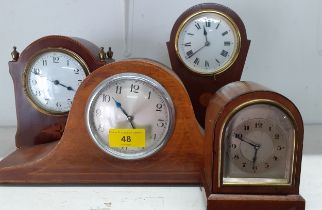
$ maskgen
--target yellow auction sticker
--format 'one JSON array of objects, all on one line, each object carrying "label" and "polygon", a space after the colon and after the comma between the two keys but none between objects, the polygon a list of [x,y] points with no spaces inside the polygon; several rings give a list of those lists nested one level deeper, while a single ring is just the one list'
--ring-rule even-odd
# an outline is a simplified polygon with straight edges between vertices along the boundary
[{"label": "yellow auction sticker", "polygon": [[145,129],[109,129],[109,146],[112,147],[145,147],[145,141],[146,143],[145,134]]}]

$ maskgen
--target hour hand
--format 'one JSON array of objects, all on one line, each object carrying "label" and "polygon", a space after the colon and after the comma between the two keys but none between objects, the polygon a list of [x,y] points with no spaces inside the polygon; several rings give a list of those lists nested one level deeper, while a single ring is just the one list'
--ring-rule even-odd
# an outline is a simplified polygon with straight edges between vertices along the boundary
[{"label": "hour hand", "polygon": [[123,108],[120,102],[118,101],[113,97],[111,98],[114,100],[116,107],[120,109],[122,112],[127,118],[127,119],[130,123],[132,128],[135,129],[135,127],[133,123],[133,117],[127,114],[127,113]]}]

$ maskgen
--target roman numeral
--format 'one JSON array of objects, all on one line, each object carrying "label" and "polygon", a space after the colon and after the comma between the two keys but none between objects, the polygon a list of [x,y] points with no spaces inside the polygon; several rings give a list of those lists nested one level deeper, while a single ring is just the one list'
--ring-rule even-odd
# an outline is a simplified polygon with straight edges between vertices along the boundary
[{"label": "roman numeral", "polygon": [[194,36],[194,34],[190,33],[186,33],[189,35]]},{"label": "roman numeral", "polygon": [[206,59],[205,61],[205,67],[208,68],[209,67],[209,63]]},{"label": "roman numeral", "polygon": [[223,50],[222,51],[220,55],[224,56],[222,57],[227,57],[228,53],[227,51]]},{"label": "roman numeral", "polygon": [[188,58],[193,55],[193,51],[191,50],[186,53],[186,54],[188,57]]},{"label": "roman numeral", "polygon": [[201,25],[200,27],[199,23],[196,23],[195,25],[198,30],[201,29]]},{"label": "roman numeral", "polygon": [[197,57],[196,59],[195,57],[194,64],[198,65],[200,61],[201,60]]},{"label": "roman numeral", "polygon": [[220,65],[220,61],[217,59],[214,60]]},{"label": "roman numeral", "polygon": [[216,27],[217,30],[219,26],[221,22],[221,20]]},{"label": "roman numeral", "polygon": [[210,27],[211,26],[211,22],[212,21],[208,20],[206,22],[206,27]]},{"label": "roman numeral", "polygon": [[185,46],[191,46],[191,42],[188,42],[183,45]]},{"label": "roman numeral", "polygon": [[230,46],[231,44],[231,42],[229,41],[225,41],[224,44],[224,46]]},{"label": "roman numeral", "polygon": [[228,34],[228,31],[226,31],[222,33],[222,36],[224,36]]}]

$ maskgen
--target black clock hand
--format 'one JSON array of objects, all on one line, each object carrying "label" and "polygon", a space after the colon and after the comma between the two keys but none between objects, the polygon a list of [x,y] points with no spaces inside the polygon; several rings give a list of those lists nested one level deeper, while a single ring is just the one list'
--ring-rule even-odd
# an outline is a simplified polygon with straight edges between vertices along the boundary
[{"label": "black clock hand", "polygon": [[[210,42],[206,40],[205,44],[197,50],[185,58],[188,59],[190,58],[197,53],[202,49],[205,47],[210,45]],[[207,37],[206,38],[207,40]]]},{"label": "black clock hand", "polygon": [[71,86],[67,86],[59,82],[59,80],[51,80],[44,76],[39,74],[39,73],[32,71],[32,73],[40,77],[44,77],[49,81],[53,83],[55,84],[53,85],[59,85],[66,88],[67,90],[71,91],[75,91]]},{"label": "black clock hand", "polygon": [[[205,28],[205,26],[203,26],[204,34],[204,35],[206,39],[206,45],[205,43],[206,47],[208,42],[209,43],[207,37],[207,32]],[[210,44],[208,44],[208,45],[209,45]]]},{"label": "black clock hand", "polygon": [[113,99],[115,103],[117,108],[119,108],[122,112],[127,118],[127,119],[130,123],[133,129],[135,129],[135,127],[133,123],[133,117],[127,114],[127,113],[123,108],[120,102],[116,101],[116,100],[113,96],[112,99]]},{"label": "black clock hand", "polygon": [[190,58],[202,49],[207,46],[206,43],[207,43],[206,41],[205,45],[204,45],[194,52],[187,57],[185,58],[188,59]]},{"label": "black clock hand", "polygon": [[59,85],[66,88],[66,89],[71,91],[75,91],[71,86],[67,86],[61,83],[57,80],[52,81],[48,79],[46,79],[52,82],[56,85]]},{"label": "black clock hand", "polygon": [[252,167],[254,171],[255,167],[255,163],[257,159],[257,155],[258,149],[261,147],[259,145],[254,147],[255,151],[253,159],[253,167]]},{"label": "black clock hand", "polygon": [[254,147],[254,148],[258,147],[259,149],[260,145],[253,143],[249,141],[247,141],[239,136],[236,136],[236,138]]}]

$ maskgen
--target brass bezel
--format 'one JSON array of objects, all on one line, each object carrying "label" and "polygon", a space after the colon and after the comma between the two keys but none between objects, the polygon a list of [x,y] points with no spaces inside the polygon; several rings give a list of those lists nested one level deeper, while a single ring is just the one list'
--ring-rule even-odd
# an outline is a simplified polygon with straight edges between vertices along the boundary
[{"label": "brass bezel", "polygon": [[[283,105],[276,101],[268,99],[254,99],[240,104],[231,111],[225,118],[220,130],[218,158],[218,187],[219,188],[222,186],[290,186],[293,184],[294,170],[294,160],[295,156],[296,144],[298,138],[295,131],[295,119],[291,112]],[[278,108],[284,111],[288,116],[291,120],[294,129],[293,130],[294,137],[293,142],[293,153],[291,159],[291,170],[289,179],[287,183],[282,183],[282,179],[257,178],[252,178],[254,179],[263,180],[267,181],[245,182],[247,181],[242,182],[230,183],[224,183],[221,175],[222,165],[223,165],[222,160],[222,147],[224,135],[224,131],[229,121],[237,112],[246,107],[250,106],[255,104],[269,104]],[[237,179],[249,179],[247,178],[234,178]]]},{"label": "brass bezel", "polygon": [[49,52],[58,52],[63,53],[70,56],[76,60],[82,67],[85,73],[86,77],[90,74],[89,68],[88,67],[85,61],[76,53],[68,49],[61,47],[49,47],[41,50],[35,53],[28,62],[25,67],[23,75],[23,79],[22,83],[23,83],[24,92],[29,102],[32,106],[33,108],[42,113],[47,115],[56,116],[63,116],[68,115],[69,111],[64,112],[52,111],[47,110],[35,101],[34,100],[29,90],[29,84],[27,79],[32,65],[42,54]]},{"label": "brass bezel", "polygon": [[[224,72],[231,67],[231,66],[236,60],[240,52],[241,46],[241,37],[239,29],[237,25],[230,16],[227,15],[222,12],[212,9],[206,9],[197,12],[187,17],[179,26],[175,36],[175,48],[176,54],[180,61],[191,71],[195,73],[208,76],[212,75],[215,76]],[[234,51],[234,55],[227,61],[225,65],[222,66],[213,72],[209,73],[203,73],[194,69],[189,67],[185,62],[180,55],[178,45],[179,35],[181,34],[182,30],[191,19],[203,13],[214,13],[222,17],[227,20],[227,22],[231,27],[233,31],[236,35],[237,40],[236,41],[236,46]]]}]

